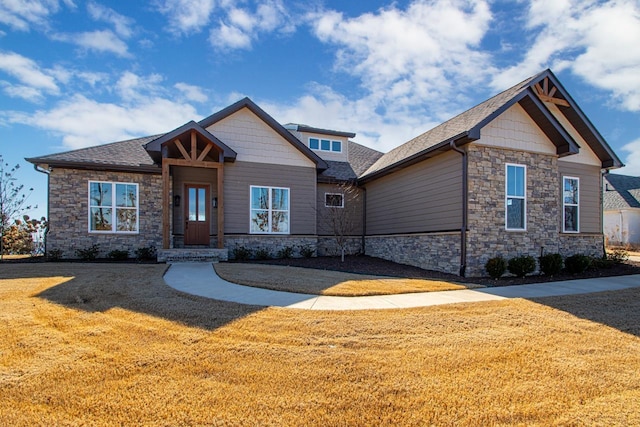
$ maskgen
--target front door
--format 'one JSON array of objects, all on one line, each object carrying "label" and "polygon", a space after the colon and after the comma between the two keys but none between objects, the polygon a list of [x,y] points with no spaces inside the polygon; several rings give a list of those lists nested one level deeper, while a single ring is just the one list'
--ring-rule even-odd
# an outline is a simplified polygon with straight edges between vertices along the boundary
[{"label": "front door", "polygon": [[185,233],[184,241],[185,245],[209,245],[210,224],[209,193],[209,186],[205,185],[196,185],[186,184],[185,189],[186,202],[185,205],[186,212],[185,213]]}]

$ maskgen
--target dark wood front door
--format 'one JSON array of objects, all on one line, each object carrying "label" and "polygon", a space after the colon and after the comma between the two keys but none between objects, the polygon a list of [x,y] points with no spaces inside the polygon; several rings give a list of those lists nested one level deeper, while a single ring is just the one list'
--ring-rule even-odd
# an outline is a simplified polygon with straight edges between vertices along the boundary
[{"label": "dark wood front door", "polygon": [[185,208],[185,234],[184,241],[185,245],[209,245],[210,223],[209,194],[209,187],[206,185],[195,185],[187,184],[185,187],[185,195],[186,199]]}]

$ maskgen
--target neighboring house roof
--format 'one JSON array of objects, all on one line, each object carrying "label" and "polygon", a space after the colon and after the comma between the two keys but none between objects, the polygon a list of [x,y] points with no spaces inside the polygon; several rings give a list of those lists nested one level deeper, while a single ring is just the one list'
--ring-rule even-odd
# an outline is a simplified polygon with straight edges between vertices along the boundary
[{"label": "neighboring house roof", "polygon": [[308,147],[293,135],[279,123],[247,97],[239,101],[200,121],[199,125],[206,128],[242,109],[247,108],[262,120],[276,132],[290,143],[307,157],[314,162],[319,170],[323,170],[328,168],[328,164]]},{"label": "neighboring house roof", "polygon": [[517,102],[520,104],[557,148],[557,152],[560,156],[578,153],[579,146],[546,107],[534,89],[546,78],[552,85],[555,99],[566,103],[567,107],[559,108],[562,113],[583,137],[602,162],[602,168],[622,167],[622,163],[549,69],[521,82],[493,97],[390,151],[373,164],[362,176],[364,182],[418,162],[444,151],[451,149],[451,144],[462,145],[479,139],[481,129]]},{"label": "neighboring house roof", "polygon": [[160,172],[160,168],[155,163],[143,146],[161,135],[155,135],[101,145],[33,158],[25,159],[34,164],[45,164],[54,167],[70,167],[103,170],[103,169],[116,170],[135,170]]},{"label": "neighboring house roof", "polygon": [[640,177],[615,174],[609,174],[604,176],[603,203],[604,210],[615,210],[633,208],[640,208]]}]

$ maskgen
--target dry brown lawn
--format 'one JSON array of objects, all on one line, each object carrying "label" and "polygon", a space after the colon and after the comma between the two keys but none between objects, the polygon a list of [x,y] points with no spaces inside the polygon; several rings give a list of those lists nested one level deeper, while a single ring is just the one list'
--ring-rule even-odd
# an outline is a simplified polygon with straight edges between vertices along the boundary
[{"label": "dry brown lawn", "polygon": [[162,281],[163,265],[42,263],[0,265],[0,425],[298,425],[325,426],[362,425],[602,425],[640,425],[640,289],[530,301],[521,299],[402,310],[323,312],[244,306],[185,295],[166,287]]},{"label": "dry brown lawn", "polygon": [[215,263],[214,267],[219,276],[228,281],[239,284],[283,291],[320,295],[343,296],[389,295],[403,293],[428,292],[474,288],[480,285],[461,284],[438,280],[410,278],[401,278],[377,276],[285,266],[243,263]]}]

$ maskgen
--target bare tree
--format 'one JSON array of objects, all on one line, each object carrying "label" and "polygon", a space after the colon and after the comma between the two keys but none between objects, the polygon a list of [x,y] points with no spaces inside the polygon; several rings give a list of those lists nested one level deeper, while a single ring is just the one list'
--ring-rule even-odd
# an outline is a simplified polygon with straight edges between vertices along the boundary
[{"label": "bare tree", "polygon": [[20,167],[18,163],[11,168],[4,160],[2,155],[0,155],[0,261],[2,258],[3,250],[2,243],[5,233],[11,225],[12,220],[24,212],[32,208],[32,206],[25,204],[33,191],[33,188],[29,188],[25,194],[24,184],[17,184],[17,178],[14,176]]},{"label": "bare tree", "polygon": [[327,193],[325,196],[324,207],[319,210],[320,221],[325,228],[331,235],[334,242],[341,256],[341,261],[344,262],[345,253],[348,252],[350,240],[353,240],[359,220],[356,216],[358,211],[355,207],[358,202],[359,195],[357,186],[351,182],[343,182],[335,184],[334,189],[335,193]]}]

